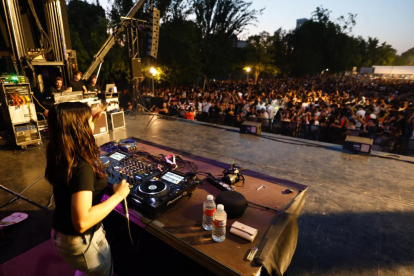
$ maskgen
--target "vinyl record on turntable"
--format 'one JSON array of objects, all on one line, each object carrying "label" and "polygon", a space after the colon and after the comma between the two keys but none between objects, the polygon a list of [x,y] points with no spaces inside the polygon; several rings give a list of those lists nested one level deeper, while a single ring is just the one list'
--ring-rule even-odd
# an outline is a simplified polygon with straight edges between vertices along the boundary
[{"label": "vinyl record on turntable", "polygon": [[160,197],[168,193],[170,188],[167,184],[161,181],[152,180],[143,183],[138,186],[137,193],[144,197]]}]

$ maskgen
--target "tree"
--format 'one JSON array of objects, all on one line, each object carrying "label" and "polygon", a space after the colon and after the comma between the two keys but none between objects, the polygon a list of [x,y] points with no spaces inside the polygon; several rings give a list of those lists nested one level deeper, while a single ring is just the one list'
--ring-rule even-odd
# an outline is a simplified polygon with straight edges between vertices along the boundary
[{"label": "tree", "polygon": [[167,80],[174,84],[179,84],[194,83],[201,74],[201,62],[198,42],[201,40],[201,33],[197,26],[194,22],[179,18],[175,18],[171,20],[163,23],[160,29],[160,41],[158,61],[159,65],[164,66],[169,69],[164,70]]},{"label": "tree", "polygon": [[[68,14],[68,18],[73,49],[77,51],[77,56],[78,66],[81,71],[85,71],[91,63],[94,56],[105,42],[109,35],[108,31],[111,22],[106,18],[105,11],[99,4],[90,4],[85,1],[75,0],[71,0],[68,4],[67,8]],[[130,72],[128,55],[123,43],[117,42],[105,57],[100,73],[99,80],[101,84],[103,79],[106,82],[118,82],[118,86],[122,86],[125,81],[130,79]],[[114,20],[111,24],[115,24]]]},{"label": "tree", "polygon": [[199,45],[201,38],[201,33],[198,27],[193,21],[188,18],[192,11],[192,7],[188,1],[184,0],[158,0],[156,3],[161,15],[160,37],[159,44],[159,50],[157,62],[158,66],[163,68],[163,81],[167,81],[173,84],[190,84],[195,83],[201,74],[200,68],[201,68]]},{"label": "tree", "polygon": [[351,32],[356,23],[355,19],[356,15],[349,13],[346,20],[344,16],[340,16],[336,21],[330,19],[330,11],[319,6],[312,14],[311,19],[303,24],[301,27],[284,34],[281,30],[277,31],[279,36],[274,39],[276,66],[286,75],[290,74],[297,75],[317,74],[327,69],[333,73],[351,70],[355,66],[387,65],[392,63],[396,56],[395,51],[391,46],[385,43],[379,44],[378,39],[369,37],[367,41],[360,37],[356,38],[350,35]]},{"label": "tree", "polygon": [[367,41],[363,40],[360,36],[359,41],[359,50],[361,51],[362,59],[361,66],[369,67],[375,65],[391,65],[396,57],[396,50],[389,45],[385,43],[379,44],[379,40],[376,38],[368,37]]},{"label": "tree", "polygon": [[175,20],[178,19],[188,20],[188,16],[193,13],[193,9],[189,0],[156,0],[155,3],[156,7],[160,10],[161,18],[163,22],[170,22]]},{"label": "tree", "polygon": [[77,0],[72,0],[68,3],[67,10],[71,40],[73,49],[76,50],[77,54],[78,68],[82,71],[86,70],[94,55],[99,49],[106,39],[107,35],[107,27],[108,21],[105,16],[105,11],[101,6],[87,3],[88,2]]},{"label": "tree", "polygon": [[118,26],[119,22],[121,21],[121,17],[127,15],[128,13],[134,5],[134,2],[131,0],[114,0],[108,14],[109,18],[109,26],[110,28],[114,28]]},{"label": "tree", "polygon": [[311,19],[303,24],[300,28],[293,31],[291,36],[289,36],[290,40],[289,48],[292,49],[290,61],[297,66],[291,66],[292,73],[300,75],[320,73],[326,69],[333,73],[351,69],[353,65],[349,61],[353,59],[349,57],[348,53],[352,51],[353,39],[345,33],[347,30],[352,28],[355,24],[355,19],[356,15],[350,14],[347,21],[342,16],[335,22],[330,19],[330,11],[321,7],[317,7],[313,13]]},{"label": "tree", "polygon": [[249,9],[252,3],[241,0],[192,0],[192,4],[196,16],[195,21],[201,32],[201,41],[199,46],[202,64],[202,70],[205,80],[210,76],[227,75],[231,68],[231,63],[235,61],[234,52],[233,50],[237,41],[237,36],[249,25],[257,21],[257,16],[261,11],[254,10]]},{"label": "tree", "polygon": [[404,65],[413,66],[414,64],[414,47],[403,53],[395,59],[394,64],[395,65]]},{"label": "tree", "polygon": [[264,31],[258,35],[250,36],[248,39],[248,46],[246,47],[247,55],[247,64],[251,64],[254,69],[253,74],[254,72],[255,82],[257,82],[259,76],[262,72],[272,76],[276,74],[279,70],[275,64],[275,54],[274,47],[276,38],[276,34],[272,36],[267,32]]}]

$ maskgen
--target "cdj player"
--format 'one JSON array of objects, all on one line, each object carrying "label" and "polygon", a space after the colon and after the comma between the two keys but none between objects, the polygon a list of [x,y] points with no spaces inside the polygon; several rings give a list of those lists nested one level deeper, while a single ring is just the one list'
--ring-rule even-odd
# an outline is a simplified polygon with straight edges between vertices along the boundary
[{"label": "cdj player", "polygon": [[156,218],[168,211],[179,202],[181,202],[181,199],[186,196],[190,196],[194,193],[197,182],[192,179],[185,176],[185,175],[175,171],[166,171],[158,178],[154,178],[148,181],[146,181],[134,187],[131,192],[130,196],[132,205],[135,206],[145,212],[149,218]]},{"label": "cdj player", "polygon": [[107,176],[108,183],[111,187],[114,184],[119,183],[122,179],[126,179],[131,186],[130,194],[127,199],[131,207],[135,208],[142,212],[144,216],[152,219],[156,218],[165,213],[178,204],[184,197],[193,195],[198,179],[192,175],[188,175],[177,171],[173,171],[169,168],[160,163],[152,162],[132,152],[125,152],[121,150],[117,150],[108,154],[101,155],[100,159],[106,168],[105,172]]}]

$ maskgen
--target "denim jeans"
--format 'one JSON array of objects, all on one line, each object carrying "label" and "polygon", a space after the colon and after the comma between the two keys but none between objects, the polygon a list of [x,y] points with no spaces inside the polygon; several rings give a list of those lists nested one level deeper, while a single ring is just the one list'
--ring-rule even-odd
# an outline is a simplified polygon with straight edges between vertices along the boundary
[{"label": "denim jeans", "polygon": [[97,276],[112,276],[113,272],[112,258],[111,254],[110,247],[105,237],[105,232],[102,225],[94,232],[78,236],[67,235],[53,229],[51,234],[54,247],[61,258],[71,267],[79,271],[74,275],[81,275],[83,274]]}]

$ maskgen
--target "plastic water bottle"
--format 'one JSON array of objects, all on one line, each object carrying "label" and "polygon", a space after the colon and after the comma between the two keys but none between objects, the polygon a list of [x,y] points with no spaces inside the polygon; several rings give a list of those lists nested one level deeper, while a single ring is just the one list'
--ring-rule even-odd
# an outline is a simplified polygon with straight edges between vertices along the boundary
[{"label": "plastic water bottle", "polygon": [[217,204],[217,209],[213,216],[213,227],[212,236],[213,240],[217,242],[221,242],[225,239],[226,235],[227,214],[224,210],[224,206],[221,204]]},{"label": "plastic water bottle", "polygon": [[216,210],[216,204],[215,204],[213,195],[208,195],[206,200],[203,205],[203,220],[202,225],[205,230],[211,230],[212,228],[213,219],[213,215]]}]

